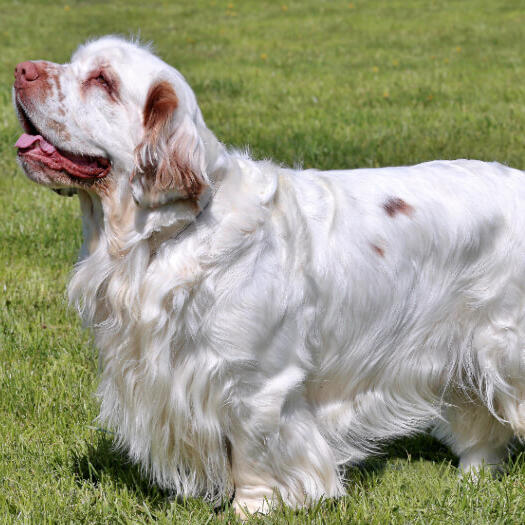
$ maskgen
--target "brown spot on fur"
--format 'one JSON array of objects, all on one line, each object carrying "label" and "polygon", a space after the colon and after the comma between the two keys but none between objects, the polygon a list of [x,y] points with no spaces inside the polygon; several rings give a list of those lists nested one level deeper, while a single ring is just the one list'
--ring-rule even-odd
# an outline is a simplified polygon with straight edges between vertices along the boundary
[{"label": "brown spot on fur", "polygon": [[374,244],[371,244],[372,248],[380,257],[384,257],[384,249]]},{"label": "brown spot on fur", "polygon": [[41,101],[45,101],[52,92],[53,88],[51,81],[51,78],[49,74],[48,69],[44,67],[45,68],[39,68],[39,77],[37,80],[38,84],[36,88],[37,89],[36,94]]},{"label": "brown spot on fur", "polygon": [[55,81],[56,88],[58,96],[58,99],[60,103],[64,101],[65,97],[62,91],[61,86],[60,73],[59,71],[55,71],[53,75],[53,78]]},{"label": "brown spot on fur", "polygon": [[382,205],[385,211],[390,217],[394,217],[397,213],[401,213],[409,217],[413,212],[413,207],[405,202],[405,201],[397,197],[391,197]]},{"label": "brown spot on fur", "polygon": [[61,89],[61,85],[60,74],[57,72],[55,72],[54,77],[56,85],[57,91],[60,93],[58,94],[62,94]]},{"label": "brown spot on fur", "polygon": [[68,133],[64,124],[57,121],[53,119],[48,119],[46,122],[46,127],[54,131],[59,136],[62,141],[69,141],[71,138],[70,134]]}]

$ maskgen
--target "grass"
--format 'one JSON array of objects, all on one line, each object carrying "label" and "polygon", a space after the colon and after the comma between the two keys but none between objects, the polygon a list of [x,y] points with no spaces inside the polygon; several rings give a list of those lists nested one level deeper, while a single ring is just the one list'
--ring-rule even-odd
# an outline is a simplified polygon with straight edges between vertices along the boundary
[{"label": "grass", "polygon": [[[521,1],[444,0],[424,2],[415,0],[285,1],[280,2],[197,0],[192,2],[92,1],[0,1],[0,521],[36,523],[224,523],[234,519],[228,507],[217,512],[200,500],[177,502],[149,484],[126,458],[111,450],[111,435],[96,427],[96,353],[65,300],[64,290],[81,241],[77,200],[64,199],[27,181],[16,166],[13,145],[20,131],[9,100],[13,66],[21,60],[43,58],[63,63],[84,39],[108,33],[139,34],[143,40],[153,40],[158,54],[181,70],[195,90],[209,126],[223,142],[240,147],[250,144],[254,156],[327,169],[407,164],[438,158],[469,157],[502,162],[525,169],[525,64],[523,60],[525,15]],[[253,523],[525,523],[525,457],[518,447],[506,472],[498,480],[484,476],[476,482],[457,479],[454,457],[437,442],[423,436],[395,442],[384,454],[348,471],[348,495],[340,501],[324,501],[308,512],[280,510]]]}]

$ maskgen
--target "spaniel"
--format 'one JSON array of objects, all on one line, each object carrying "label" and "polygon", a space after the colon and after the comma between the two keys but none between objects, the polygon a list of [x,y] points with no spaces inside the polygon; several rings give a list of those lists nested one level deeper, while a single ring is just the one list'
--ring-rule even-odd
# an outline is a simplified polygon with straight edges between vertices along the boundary
[{"label": "spaniel", "polygon": [[93,335],[100,357],[100,421],[114,429],[117,442],[148,471],[155,482],[181,496],[201,496],[216,503],[231,497],[238,513],[267,511],[279,500],[295,508],[323,498],[344,495],[343,467],[379,450],[383,442],[429,429],[459,456],[459,468],[469,471],[501,463],[512,436],[525,437],[525,174],[496,163],[465,160],[431,162],[409,167],[326,171],[294,170],[227,149],[206,126],[194,94],[180,73],[140,45],[110,35],[80,47],[67,65],[41,61],[22,62],[15,70],[14,105],[24,132],[16,143],[19,163],[30,179],[51,189],[79,195],[84,241],[69,286],[69,297]]}]

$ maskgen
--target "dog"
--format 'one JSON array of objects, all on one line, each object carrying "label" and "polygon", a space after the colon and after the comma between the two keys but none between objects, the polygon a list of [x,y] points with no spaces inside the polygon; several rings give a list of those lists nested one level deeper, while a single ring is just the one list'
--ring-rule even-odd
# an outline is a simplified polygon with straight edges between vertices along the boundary
[{"label": "dog", "polygon": [[115,430],[116,440],[158,485],[183,496],[199,496],[217,504],[234,495],[233,504],[239,515],[268,511],[279,501],[296,508],[344,494],[343,465],[361,461],[391,439],[429,430],[459,455],[459,467],[467,473],[502,463],[512,437],[525,437],[525,180],[523,172],[495,163],[467,160],[429,162],[409,167],[325,171],[289,169],[225,147],[206,126],[194,94],[182,75],[142,45],[109,35],[81,46],[66,65],[31,60],[17,65],[12,99],[24,132],[16,143],[19,164],[31,180],[59,192],[79,195],[84,242],[67,291],[92,335],[100,355],[100,421]]}]

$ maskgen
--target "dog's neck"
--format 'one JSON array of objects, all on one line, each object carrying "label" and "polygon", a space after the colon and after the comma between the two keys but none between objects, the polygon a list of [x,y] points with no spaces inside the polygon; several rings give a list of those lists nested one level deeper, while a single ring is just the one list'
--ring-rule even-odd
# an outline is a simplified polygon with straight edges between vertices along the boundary
[{"label": "dog's neck", "polygon": [[[113,191],[101,196],[79,192],[82,213],[84,240],[79,259],[68,288],[70,301],[78,310],[86,326],[95,328],[95,332],[111,331],[115,333],[139,319],[143,284],[152,265],[161,258],[164,246],[170,246],[171,253],[176,254],[178,242],[172,242],[180,235],[180,247],[186,249],[185,256],[198,258],[203,254],[220,253],[222,249],[214,244],[225,227],[231,231],[227,217],[231,217],[232,211],[254,227],[264,221],[266,207],[276,191],[279,168],[275,165],[271,170],[269,163],[252,161],[246,154],[232,152],[216,163],[212,172],[215,192],[210,195],[204,208],[189,201],[177,201],[171,205],[145,210],[137,206],[129,191]],[[228,236],[231,249],[244,250],[246,236],[240,231],[238,235]],[[264,164],[265,170],[259,168]]]},{"label": "dog's neck", "polygon": [[107,249],[110,256],[119,259],[138,242],[148,239],[154,247],[158,247],[159,242],[173,238],[179,235],[198,219],[202,212],[208,207],[221,183],[229,172],[235,171],[234,158],[205,126],[200,131],[206,146],[206,172],[208,183],[197,200],[182,199],[171,202],[157,208],[143,208],[133,200],[126,174],[122,176],[104,193],[95,193],[82,190],[78,191],[82,216],[84,240],[80,255],[80,261],[90,256],[100,247]]},{"label": "dog's neck", "polygon": [[142,282],[159,246],[163,241],[160,235],[164,236],[164,241],[177,235],[195,221],[198,214],[194,203],[184,202],[175,203],[167,209],[154,210],[147,214],[141,214],[142,210],[136,206],[131,196],[119,198],[116,192],[110,196],[100,196],[81,191],[79,195],[82,214],[84,240],[76,267],[69,285],[69,299],[78,309],[85,326],[95,328],[95,338],[100,330],[106,331],[108,325],[118,333],[123,324],[134,318],[142,289]]}]

